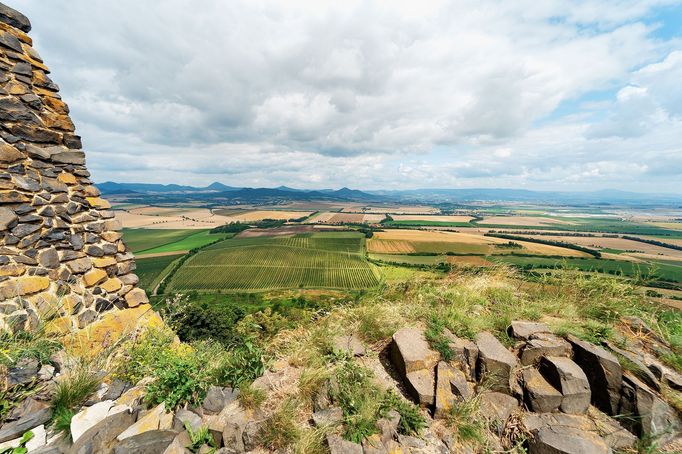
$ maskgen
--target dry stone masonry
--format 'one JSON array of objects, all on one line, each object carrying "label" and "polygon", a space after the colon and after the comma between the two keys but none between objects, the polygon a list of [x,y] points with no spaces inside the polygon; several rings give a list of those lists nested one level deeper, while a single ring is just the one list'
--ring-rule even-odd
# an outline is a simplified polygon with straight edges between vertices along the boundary
[{"label": "dry stone masonry", "polygon": [[59,87],[48,77],[49,71],[27,35],[31,28],[29,20],[22,14],[0,3],[0,329],[17,331],[36,327],[40,319],[57,318],[65,329],[82,328],[97,320],[103,312],[138,306],[147,302],[145,292],[137,287],[134,258],[121,240],[121,227],[109,205],[90,180],[80,139],[69,116],[69,109],[59,95]]}]

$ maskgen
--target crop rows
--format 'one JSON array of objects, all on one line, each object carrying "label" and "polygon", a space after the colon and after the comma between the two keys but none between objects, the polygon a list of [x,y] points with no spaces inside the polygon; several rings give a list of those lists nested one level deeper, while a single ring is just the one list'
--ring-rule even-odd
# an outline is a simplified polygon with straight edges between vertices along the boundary
[{"label": "crop rows", "polygon": [[195,255],[180,268],[171,281],[171,288],[175,290],[208,290],[231,289],[251,290],[281,288],[320,287],[357,289],[371,287],[378,284],[378,274],[362,255],[363,238],[332,238],[294,237],[292,238],[252,238],[228,240],[216,245],[209,247]]}]

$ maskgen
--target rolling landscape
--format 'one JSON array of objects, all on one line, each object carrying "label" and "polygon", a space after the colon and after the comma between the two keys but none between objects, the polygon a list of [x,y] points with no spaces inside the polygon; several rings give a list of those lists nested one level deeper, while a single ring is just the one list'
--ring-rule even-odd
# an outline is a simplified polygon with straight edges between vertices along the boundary
[{"label": "rolling landscape", "polygon": [[[224,195],[218,183],[204,188],[108,184],[103,187],[117,187],[116,193],[105,195],[111,200],[117,217],[124,225],[124,237],[135,254],[143,287],[157,297],[160,284],[163,291],[232,292],[260,292],[276,290],[323,289],[354,291],[375,288],[398,270],[406,276],[415,271],[445,274],[453,268],[508,266],[533,279],[567,270],[607,274],[638,283],[663,304],[682,308],[682,201],[633,201],[625,203],[601,191],[599,202],[570,204],[542,202],[546,194],[527,191],[525,197],[531,201],[504,200],[504,190],[472,192],[465,199],[448,203],[426,190],[417,203],[353,190],[321,191],[271,190],[248,190],[253,194],[245,199],[241,189],[240,204],[221,205]],[[300,199],[299,194],[326,195],[317,200]],[[155,203],[141,203],[146,196]],[[161,202],[168,195],[174,202]]]},{"label": "rolling landscape", "polygon": [[682,454],[682,19],[681,0],[586,0],[545,2],[484,0],[292,0],[169,1],[1,0],[0,5],[0,454]]}]

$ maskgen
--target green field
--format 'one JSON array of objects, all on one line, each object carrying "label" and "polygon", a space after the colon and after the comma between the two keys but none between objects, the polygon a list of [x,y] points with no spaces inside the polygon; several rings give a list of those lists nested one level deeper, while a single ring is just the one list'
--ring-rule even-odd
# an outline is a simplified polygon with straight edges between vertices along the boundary
[{"label": "green field", "polygon": [[172,262],[179,258],[182,254],[172,255],[143,258],[136,259],[136,273],[140,280],[138,285],[149,293],[150,293],[157,284],[160,279],[161,275],[169,266]]},{"label": "green field", "polygon": [[364,236],[360,234],[351,235],[347,233],[337,235],[327,234],[302,235],[290,238],[268,237],[230,239],[204,249],[193,256],[174,274],[169,286],[170,291],[197,290],[201,291],[232,290],[265,290],[283,288],[325,288],[358,289],[373,287],[379,283],[379,272],[364,258]]},{"label": "green field", "polygon": [[573,258],[569,259],[534,257],[497,256],[486,258],[491,261],[509,263],[518,266],[532,266],[535,268],[540,268],[544,267],[551,268],[558,267],[564,264],[570,267],[585,271],[596,271],[610,273],[615,273],[622,272],[623,275],[631,277],[638,275],[653,277],[664,280],[674,282],[682,282],[682,265],[673,265],[669,263],[635,263],[624,261],[608,260],[588,258],[582,259]]},{"label": "green field", "polygon": [[372,253],[368,255],[370,259],[377,260],[388,263],[402,263],[418,265],[434,265],[446,261],[445,257],[441,255],[430,255],[424,256],[400,254],[376,254]]},{"label": "green field", "polygon": [[151,254],[190,250],[230,236],[232,234],[210,234],[208,230],[184,229],[123,229],[123,240],[131,249],[133,253],[140,254]]},{"label": "green field", "polygon": [[[609,218],[592,218],[570,217],[562,217],[561,220],[574,223],[574,225],[568,224],[558,224],[538,226],[526,226],[499,224],[479,224],[474,221],[469,226],[495,229],[534,230],[579,231],[586,232],[594,232],[656,236],[664,238],[682,238],[682,231],[678,231],[661,227]],[[539,218],[545,217],[555,219],[557,217],[545,216],[537,216]]]}]

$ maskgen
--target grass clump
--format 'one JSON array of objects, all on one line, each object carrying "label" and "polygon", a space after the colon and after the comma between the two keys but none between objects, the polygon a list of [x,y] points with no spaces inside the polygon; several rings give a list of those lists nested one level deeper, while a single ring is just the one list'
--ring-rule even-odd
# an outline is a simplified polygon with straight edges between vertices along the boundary
[{"label": "grass clump", "polygon": [[247,409],[258,409],[265,400],[266,394],[262,389],[256,388],[246,383],[242,383],[239,389],[239,393],[238,398],[241,406]]},{"label": "grass clump", "polygon": [[447,424],[454,429],[454,433],[462,443],[469,443],[482,444],[485,440],[486,425],[484,420],[479,413],[480,411],[480,398],[476,397],[463,401],[455,402],[447,418]]},{"label": "grass clump", "polygon": [[445,327],[443,321],[433,316],[429,321],[425,334],[426,339],[432,348],[440,353],[444,361],[449,361],[453,359],[454,353],[450,347],[450,340],[445,336],[444,331]]},{"label": "grass clump", "polygon": [[296,443],[299,439],[301,435],[301,431],[296,422],[296,418],[298,410],[298,403],[293,398],[287,398],[281,405],[275,413],[266,421],[259,434],[260,442],[265,446],[278,452]]},{"label": "grass clump", "polygon": [[69,373],[60,380],[57,385],[51,402],[51,406],[53,413],[52,423],[54,428],[57,432],[61,432],[70,436],[70,426],[71,420],[77,409],[85,403],[88,398],[96,392],[101,383],[101,377],[88,368],[82,365],[78,365],[70,370]]}]

